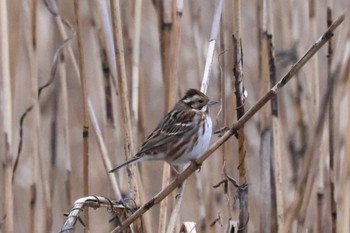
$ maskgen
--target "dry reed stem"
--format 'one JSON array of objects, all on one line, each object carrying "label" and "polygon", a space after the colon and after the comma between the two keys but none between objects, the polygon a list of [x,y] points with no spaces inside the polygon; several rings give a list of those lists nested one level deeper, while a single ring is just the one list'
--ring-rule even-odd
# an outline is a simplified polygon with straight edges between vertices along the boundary
[{"label": "dry reed stem", "polygon": [[[122,25],[120,11],[120,4],[119,0],[110,0],[112,16],[113,35],[115,47],[115,57],[117,64],[118,81],[120,93],[120,103],[122,115],[123,128],[124,134],[124,149],[127,159],[130,159],[134,153],[134,142],[132,132],[130,114],[128,94],[127,78],[126,71],[125,63],[123,39],[122,32]],[[129,180],[131,187],[130,194],[135,200],[138,204],[140,201],[140,194],[138,191],[139,187],[137,186],[139,185],[134,175],[135,169],[135,165],[131,165],[128,167],[129,175]]]},{"label": "dry reed stem", "polygon": [[[329,136],[328,140],[329,146],[329,153],[328,157],[329,161],[329,174],[328,181],[330,185],[330,207],[331,227],[331,233],[337,233],[337,208],[335,200],[335,182],[334,178],[335,173],[334,168],[334,164],[335,134],[334,110],[334,95],[330,95],[329,111],[328,116],[328,132]],[[331,38],[328,43],[327,54],[327,72],[328,86],[331,81],[331,68],[333,60],[333,44]],[[332,17],[333,1],[329,0],[327,2],[327,28],[332,24]],[[319,223],[319,232],[321,232],[322,227]]]},{"label": "dry reed stem", "polygon": [[[209,84],[210,74],[215,48],[216,43],[218,35],[220,31],[221,20],[224,2],[223,0],[219,0],[216,6],[214,16],[212,23],[211,31],[209,41],[208,49],[207,53],[205,66],[201,84],[201,88],[200,90],[206,95],[207,91]],[[201,211],[201,215],[202,213],[206,211]]]},{"label": "dry reed stem", "polygon": [[167,79],[168,90],[166,103],[167,107],[166,111],[170,111],[172,107],[176,102],[178,84],[177,71],[177,67],[179,56],[180,45],[181,37],[181,21],[183,10],[184,5],[183,0],[172,0],[173,18],[173,24],[171,38],[172,36],[170,47],[170,63],[168,81]]},{"label": "dry reed stem", "polygon": [[[167,95],[169,86],[167,82],[168,82],[169,78],[169,74],[168,70],[170,66],[170,59],[171,55],[170,51],[171,47],[171,38],[173,23],[172,0],[151,0],[155,6],[158,16],[159,32],[160,50],[161,56],[160,60],[161,60],[162,75],[164,86],[164,92],[165,96]],[[165,110],[169,109],[167,101],[165,101]]]},{"label": "dry reed stem", "polygon": [[103,34],[102,38],[104,39],[103,42],[105,49],[108,65],[110,68],[111,74],[113,78],[111,78],[112,85],[113,85],[116,96],[120,96],[119,95],[117,91],[118,90],[116,82],[117,73],[116,62],[114,52],[113,32],[111,26],[110,11],[109,6],[107,1],[91,1],[96,4],[99,17],[100,17],[102,30]]},{"label": "dry reed stem", "polygon": [[[309,172],[314,160],[313,158],[316,148],[319,144],[321,138],[320,135],[323,129],[325,113],[323,108],[329,103],[329,95],[333,90],[334,85],[338,75],[333,76],[332,86],[329,87],[322,102],[321,108],[322,108],[318,117],[317,123],[312,141],[309,146],[305,154],[304,165],[301,175],[298,181],[296,195],[293,201],[290,205],[286,214],[285,219],[285,223],[284,227],[283,232],[290,232],[293,220],[299,212],[302,204],[305,193],[310,195],[311,191],[311,186],[315,177],[312,173],[309,177]],[[328,29],[326,33],[317,41],[319,42],[324,41],[322,45],[329,40],[333,36],[332,31],[343,22],[344,18],[344,14],[340,15]],[[305,198],[306,201],[309,197],[307,194]],[[306,192],[304,188],[308,188]],[[308,183],[309,186],[305,187]],[[316,45],[312,46],[315,47]]]},{"label": "dry reed stem", "polygon": [[197,160],[193,162],[164,189],[162,190],[123,222],[120,227],[115,228],[112,232],[121,232],[126,229],[129,225],[155,205],[162,201],[167,196],[180,184],[192,174],[199,169],[203,162],[217,149],[233,135],[240,128],[274,96],[279,92],[281,88],[285,86],[290,80],[307,62],[333,35],[333,31],[344,21],[344,14],[341,14],[334,22],[305,54],[291,68],[280,80],[273,88],[257,101],[257,103],[248,110],[241,118],[231,125],[230,129],[227,129],[223,136],[213,143],[204,154],[200,156]]},{"label": "dry reed stem", "polygon": [[212,24],[210,37],[209,40],[208,53],[207,51],[206,61],[204,69],[204,73],[202,78],[201,91],[205,94],[206,94],[209,84],[209,80],[211,68],[216,42],[218,35],[220,27],[220,22],[223,6],[223,0],[219,0],[216,7],[214,17]]},{"label": "dry reed stem", "polygon": [[[112,19],[113,37],[115,48],[115,58],[117,62],[118,84],[119,89],[120,93],[120,103],[122,115],[123,128],[124,134],[124,149],[127,159],[129,159],[133,156],[135,152],[134,139],[132,132],[130,110],[129,108],[128,89],[124,50],[122,30],[122,26],[120,6],[120,0],[110,0]],[[127,167],[128,171],[129,181],[130,188],[129,189],[130,196],[134,199],[136,203],[140,203],[143,199],[143,187],[141,181],[140,175],[137,171],[136,176],[134,176],[136,167],[137,166],[132,164]],[[144,230],[146,231],[150,229],[149,222],[146,220],[142,222],[145,226]]]},{"label": "dry reed stem", "polygon": [[[349,232],[350,228],[349,220],[350,216],[350,156],[348,156],[350,151],[350,122],[348,116],[347,128],[343,137],[345,142],[344,154],[342,159],[340,159],[340,175],[338,183],[337,202],[339,216],[337,219],[337,228],[338,232],[343,233]],[[348,91],[350,86],[349,78],[350,76],[350,40],[347,38],[346,46],[344,51],[344,55],[341,66],[342,68],[341,72],[341,76],[346,87]],[[350,107],[350,95],[349,90],[347,93],[348,103],[348,107]]]},{"label": "dry reed stem", "polygon": [[[167,92],[165,102],[166,109],[167,113],[175,105],[176,101],[178,87],[177,68],[179,54],[181,34],[181,20],[183,12],[183,0],[172,0],[172,5],[170,9],[172,9],[172,19],[171,38],[170,51],[168,73],[166,76],[167,82],[165,83]],[[175,202],[173,210],[171,214],[170,222],[166,225],[167,219],[168,200],[160,204],[159,220],[160,224],[159,225],[158,232],[165,232],[168,225],[167,232],[172,231],[175,227],[177,217],[181,206],[182,198],[177,198]],[[170,168],[168,164],[164,164],[163,168],[162,189],[168,185],[170,180]],[[184,191],[180,187],[178,191],[180,193]]]},{"label": "dry reed stem", "polygon": [[144,79],[143,70],[141,66],[141,69],[139,81],[140,81],[139,86],[139,108],[138,113],[139,111],[138,132],[139,140],[137,141],[142,141],[144,140],[146,136],[145,135],[145,96]]},{"label": "dry reed stem", "polygon": [[[176,69],[171,71],[172,63],[177,63],[177,57],[173,56],[172,51],[173,47],[178,44],[172,42],[172,36],[176,34],[173,29],[173,11],[175,11],[172,0],[158,0],[158,8],[157,6],[160,35],[161,60],[162,64],[162,73],[164,85],[165,95],[165,99],[164,104],[166,112],[170,111],[176,100],[176,96],[177,82],[174,82],[176,76],[170,72],[176,72]],[[161,205],[160,203],[159,216],[158,232],[166,232],[168,209],[169,200],[167,197]],[[168,185],[170,181],[171,176],[170,172],[170,168],[168,164],[164,163],[162,171],[162,189]],[[174,62],[171,62],[173,58]]]},{"label": "dry reed stem", "polygon": [[[273,165],[273,169],[275,188],[276,197],[277,225],[278,232],[280,232],[283,227],[284,217],[284,198],[283,189],[282,164],[282,146],[281,139],[282,135],[281,133],[282,129],[281,124],[279,117],[278,110],[277,96],[271,100],[272,127],[273,153],[272,161]],[[269,64],[270,82],[271,86],[275,85],[277,81],[276,78],[275,55],[273,43],[273,39],[272,35],[268,35],[268,39],[269,49],[268,47]]]},{"label": "dry reed stem", "polygon": [[[83,139],[83,196],[87,196],[89,192],[89,119],[87,105],[86,77],[84,67],[84,57],[82,33],[82,25],[81,25],[79,12],[80,6],[79,0],[74,0],[74,12],[77,30],[77,42],[78,46],[79,66],[81,86],[82,95],[83,125],[82,133]],[[89,227],[89,212],[87,208],[85,208],[84,217],[84,221],[88,229]],[[86,228],[83,230],[86,232]]]},{"label": "dry reed stem", "polygon": [[[236,0],[233,2],[234,8],[234,13],[233,28],[234,32],[232,36],[234,49],[233,54],[233,59],[234,63],[233,68],[233,74],[235,81],[236,111],[237,120],[244,115],[245,110],[244,106],[246,97],[245,94],[244,82],[243,67],[243,56],[241,40],[241,34],[240,30],[241,26],[241,0]],[[239,232],[244,233],[248,232],[248,225],[247,225],[249,217],[248,206],[248,188],[241,188],[247,186],[246,173],[246,165],[245,161],[246,151],[245,145],[244,125],[238,131],[238,167],[237,167],[239,174],[239,190],[237,194],[239,202]]]},{"label": "dry reed stem", "polygon": [[177,67],[179,56],[180,45],[181,37],[181,20],[183,12],[183,0],[172,0],[172,4],[173,24],[171,32],[170,56],[170,60],[168,69],[167,84],[168,85],[167,90],[166,107],[167,105],[166,111],[170,111],[173,106],[175,105],[176,101],[178,84],[177,71]]},{"label": "dry reed stem", "polygon": [[[225,126],[226,124],[226,101],[227,103],[225,96],[226,96],[225,87],[226,75],[224,67],[225,67],[226,61],[225,57],[223,53],[226,49],[225,40],[225,33],[224,29],[225,25],[224,17],[224,13],[223,12],[223,16],[220,21],[220,39],[219,43],[221,54],[219,55],[220,61],[220,78],[219,87],[220,95],[220,99],[219,104],[220,102],[220,108],[217,114],[218,117],[221,113],[221,119],[219,120],[221,124],[221,126]],[[222,151],[225,156],[225,147],[222,147]]]},{"label": "dry reed stem", "polygon": [[[262,233],[267,233],[272,231],[271,220],[273,215],[272,206],[271,204],[273,191],[271,183],[271,156],[273,152],[271,145],[272,136],[271,121],[270,117],[271,111],[267,105],[262,108],[260,116],[260,139],[261,137],[259,155],[261,158],[261,175],[260,190],[261,194],[260,198],[262,211],[260,211],[260,228]],[[272,13],[271,1],[267,0],[263,0],[261,9],[263,11],[259,14],[262,16],[262,23],[260,31],[260,59],[260,75],[261,79],[260,90],[260,95],[262,95],[270,88],[269,75],[268,36],[272,28],[272,23],[269,17]]]},{"label": "dry reed stem", "polygon": [[175,199],[176,197],[175,203],[170,216],[168,225],[167,226],[166,233],[170,233],[174,232],[176,224],[177,218],[178,220],[178,215],[180,211],[181,204],[183,199],[185,187],[186,182],[183,182],[177,189],[177,193]]},{"label": "dry reed stem", "polygon": [[[243,70],[243,60],[242,47],[240,33],[240,0],[234,0],[234,16],[235,14],[234,24],[236,24],[234,27],[234,34],[232,35],[234,52],[234,56],[233,61],[234,59],[233,73],[235,80],[236,109],[237,119],[244,115],[244,103],[246,98],[245,95],[244,81]],[[239,185],[243,187],[246,183],[246,171],[245,158],[246,150],[244,146],[244,126],[238,132],[238,145],[239,149],[238,153],[239,157],[238,161],[239,161],[238,165],[239,175]]]},{"label": "dry reed stem", "polygon": [[196,191],[196,195],[198,206],[198,212],[199,220],[196,222],[199,222],[199,225],[206,229],[207,226],[206,221],[206,217],[208,217],[208,215],[205,206],[205,194],[203,186],[203,181],[202,183],[203,177],[202,179],[202,174],[196,173],[195,174],[195,179],[196,183],[195,185]]},{"label": "dry reed stem", "polygon": [[84,207],[88,207],[96,209],[96,208],[105,207],[110,211],[115,211],[121,210],[126,208],[118,202],[111,201],[110,199],[100,196],[88,196],[79,199],[75,201],[73,206],[64,224],[61,229],[60,233],[68,232],[73,229],[76,223],[79,218],[80,213]]},{"label": "dry reed stem", "polygon": [[60,86],[61,90],[60,97],[60,101],[62,105],[63,119],[63,148],[64,146],[63,152],[65,156],[65,167],[66,171],[65,182],[66,190],[67,204],[70,205],[72,198],[71,200],[71,195],[70,188],[72,183],[71,178],[71,172],[72,168],[71,161],[71,155],[69,147],[70,143],[69,128],[68,103],[67,77],[66,76],[66,67],[64,61],[64,55],[60,55],[62,56],[59,59],[58,70],[60,78]]},{"label": "dry reed stem", "polygon": [[202,65],[202,61],[204,57],[204,54],[202,48],[202,43],[200,43],[204,40],[200,37],[200,29],[199,18],[200,7],[193,1],[189,1],[190,17],[190,27],[192,28],[191,39],[195,53],[195,57],[196,77],[200,78],[201,74],[202,69],[203,71]]},{"label": "dry reed stem", "polygon": [[37,1],[32,1],[30,2],[26,2],[22,5],[24,21],[25,21],[24,28],[25,45],[28,53],[30,70],[29,72],[31,85],[30,90],[31,99],[33,104],[33,113],[32,124],[33,130],[31,131],[32,135],[32,149],[33,173],[34,175],[31,187],[33,192],[31,194],[31,213],[33,218],[32,231],[40,233],[49,231],[48,227],[50,227],[51,203],[51,199],[49,189],[48,177],[43,169],[49,164],[44,164],[44,161],[40,152],[40,143],[41,121],[39,101],[38,82],[38,61],[36,45],[36,25],[36,19]]},{"label": "dry reed stem", "polygon": [[2,163],[4,167],[4,172],[3,176],[4,182],[4,193],[2,197],[3,206],[5,217],[3,224],[1,222],[1,227],[5,233],[14,233],[14,206],[13,185],[12,181],[13,173],[13,155],[12,132],[12,117],[13,119],[12,110],[12,91],[11,84],[10,61],[9,44],[8,21],[8,16],[7,1],[0,1],[0,25],[1,65],[2,93],[1,92],[2,104],[2,113],[4,132],[3,138],[5,147],[4,154],[2,157]]},{"label": "dry reed stem", "polygon": [[[88,99],[89,112],[90,118],[92,125],[95,125],[94,129],[97,139],[99,150],[101,151],[102,159],[104,166],[107,170],[111,170],[112,169],[112,165],[108,155],[108,151],[106,146],[103,140],[102,132],[98,124],[97,118],[95,112],[91,109],[93,109],[91,101]],[[111,173],[108,174],[112,187],[112,188],[117,199],[121,199],[122,197],[115,175]]]},{"label": "dry reed stem", "polygon": [[[350,226],[349,222],[350,214],[350,179],[350,161],[349,157],[350,151],[350,121],[348,120],[347,124],[347,128],[346,132],[344,136],[345,141],[345,145],[344,158],[342,162],[342,166],[341,171],[342,169],[340,180],[340,194],[339,194],[341,197],[339,203],[339,210],[340,216],[339,223],[340,223],[338,228],[340,233],[345,233],[350,231]],[[348,91],[348,107],[350,107],[350,95]],[[349,84],[348,82],[348,86],[349,88]]]},{"label": "dry reed stem", "polygon": [[238,233],[239,229],[238,225],[239,223],[235,221],[231,220],[228,223],[227,229],[226,229],[225,233]]},{"label": "dry reed stem", "polygon": [[[138,114],[139,104],[139,94],[140,84],[139,79],[140,73],[139,75],[140,51],[141,26],[142,4],[142,0],[136,0],[134,6],[134,23],[133,27],[134,27],[132,51],[132,86],[131,90],[132,94],[132,101],[131,105],[132,113],[133,131],[134,135],[137,135],[138,129],[138,120],[139,112]],[[135,137],[136,142],[139,140]]]},{"label": "dry reed stem", "polygon": [[198,232],[196,230],[196,223],[194,222],[184,222],[181,227],[180,229],[180,233],[194,233]]},{"label": "dry reed stem", "polygon": [[[106,144],[103,138],[102,133],[100,127],[96,118],[95,111],[92,104],[88,104],[89,111],[92,127],[97,136],[98,147],[99,147],[102,158],[103,164],[105,165],[106,171],[112,170],[112,166]],[[75,32],[72,26],[56,12],[50,9],[50,12],[54,14],[56,23],[61,37],[65,41],[69,42],[75,33]],[[68,43],[66,46],[66,50],[67,54],[71,61],[73,66],[73,69],[76,74],[79,84],[81,83],[80,78],[80,73],[77,61],[74,55],[71,45]],[[113,174],[109,174],[108,176],[110,180],[112,188],[116,196],[116,198],[121,199],[121,194],[117,182],[116,178]],[[69,37],[64,26],[66,26],[71,30]],[[89,103],[91,102],[89,97],[87,97]]]},{"label": "dry reed stem", "polygon": [[[218,87],[220,99],[219,100],[220,107],[217,113],[216,118],[218,122],[219,127],[224,127],[226,124],[226,94],[225,87],[226,79],[225,81],[226,75],[226,73],[224,68],[226,64],[226,60],[224,54],[225,48],[226,50],[225,37],[225,32],[224,28],[226,24],[225,19],[225,15],[223,11],[222,15],[223,15],[220,20],[220,25],[219,44],[219,48],[220,54],[218,55],[219,65],[219,74],[220,80],[218,83]],[[221,162],[224,164],[225,158],[225,148],[224,146],[220,149],[222,149],[222,154],[224,155]]]},{"label": "dry reed stem", "polygon": [[[226,110],[227,102],[225,87],[226,76],[224,66],[225,68],[226,60],[224,54],[226,50],[225,39],[225,21],[224,23],[225,16],[225,10],[222,17],[220,21],[220,50],[221,52],[219,56],[220,58],[220,80],[219,85],[220,99],[219,104],[220,102],[220,108],[217,114],[217,119],[220,114],[221,118],[219,121],[219,126],[222,127],[228,124],[226,120],[227,113],[231,112]],[[223,180],[227,180],[226,173],[227,175],[226,166],[226,162],[228,159],[227,157],[232,156],[228,153],[227,143],[221,147],[222,155],[222,178]],[[230,196],[230,192],[226,192],[228,191],[224,189],[225,199],[227,202],[226,208],[227,210],[229,219],[232,219],[233,217],[234,208],[232,208],[233,204],[233,200]],[[205,219],[205,209],[203,208],[204,215],[203,219]],[[195,174],[199,177],[198,173]]]},{"label": "dry reed stem", "polygon": [[[306,104],[309,106],[311,111],[309,115],[312,119],[316,119],[318,112],[317,112],[320,106],[319,99],[320,101],[320,95],[319,93],[320,89],[319,82],[320,84],[319,75],[319,62],[317,56],[311,61],[311,73],[310,82],[305,83],[311,88],[308,90],[311,95],[310,102]],[[323,219],[324,185],[324,158],[325,154],[321,151],[321,146],[315,150],[319,150],[316,153],[320,154],[319,165],[317,179],[317,186],[318,184],[317,191],[317,215],[316,220],[318,228],[317,232],[321,232]],[[317,37],[317,26],[316,7],[315,0],[309,0],[309,12],[310,34],[311,38],[313,39]]]}]

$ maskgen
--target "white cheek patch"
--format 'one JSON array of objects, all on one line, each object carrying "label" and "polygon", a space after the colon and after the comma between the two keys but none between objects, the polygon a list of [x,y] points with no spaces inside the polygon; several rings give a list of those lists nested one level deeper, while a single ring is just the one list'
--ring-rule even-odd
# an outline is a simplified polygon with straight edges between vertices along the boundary
[{"label": "white cheek patch", "polygon": [[188,103],[192,101],[191,99],[184,99],[183,102],[187,104]]},{"label": "white cheek patch", "polygon": [[187,104],[191,102],[195,103],[196,102],[200,99],[200,96],[196,95],[192,96],[191,98],[187,98],[182,101]]}]

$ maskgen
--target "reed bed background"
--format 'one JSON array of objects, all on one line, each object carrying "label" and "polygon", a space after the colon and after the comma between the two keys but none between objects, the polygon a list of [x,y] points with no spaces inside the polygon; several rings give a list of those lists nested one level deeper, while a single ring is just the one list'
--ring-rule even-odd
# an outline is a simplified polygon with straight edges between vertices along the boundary
[{"label": "reed bed background", "polygon": [[[163,116],[190,87],[200,89],[208,53],[209,41],[216,42],[211,68],[207,96],[221,102],[210,109],[215,131],[230,126],[258,101],[319,38],[339,15],[345,14],[344,22],[335,30],[334,35],[274,98],[204,162],[200,170],[190,177],[163,201],[149,210],[133,224],[134,232],[350,232],[350,95],[349,91],[350,39],[349,2],[345,0],[331,1],[273,0],[225,0],[220,20],[213,24],[216,7],[220,1],[181,0],[89,1],[31,1],[0,1],[1,85],[0,149],[1,153],[0,181],[1,185],[0,231],[5,233],[20,232],[59,232],[75,200],[88,195],[96,195],[119,201],[122,197],[127,206],[132,207],[144,205],[174,178],[167,164],[160,162],[147,162],[110,174],[107,170],[131,157]],[[105,208],[85,209],[81,216],[88,229],[78,222],[75,226],[75,232],[110,232],[118,225],[114,215]],[[218,37],[213,38],[212,25],[218,30]]]}]

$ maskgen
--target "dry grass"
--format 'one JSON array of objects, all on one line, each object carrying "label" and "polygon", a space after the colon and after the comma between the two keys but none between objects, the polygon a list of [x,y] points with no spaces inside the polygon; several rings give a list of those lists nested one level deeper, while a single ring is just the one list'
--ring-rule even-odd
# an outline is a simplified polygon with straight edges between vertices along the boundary
[{"label": "dry grass", "polygon": [[[348,233],[350,228],[350,134],[349,105],[350,29],[349,11],[345,12],[345,20],[335,31],[331,41],[315,54],[278,94],[273,105],[266,104],[262,111],[255,113],[259,106],[249,110],[315,42],[327,28],[349,5],[347,0],[330,1],[273,0],[254,1],[225,0],[220,24],[214,20],[216,1],[189,0],[85,1],[25,1],[1,1],[0,10],[1,59],[0,124],[0,158],[2,165],[0,169],[0,231],[5,233],[20,232],[59,232],[75,200],[85,200],[90,207],[114,208],[119,214],[119,220],[124,220],[132,213],[120,204],[132,207],[144,205],[162,189],[162,184],[167,189],[153,200],[157,203],[167,196],[167,201],[150,209],[143,207],[136,213],[147,212],[133,226],[134,230],[145,232],[220,232],[334,232]],[[207,74],[210,79],[202,87],[212,99],[221,100],[220,105],[210,109],[215,129],[233,126],[235,130],[244,126],[238,133],[238,141],[229,130],[221,139],[213,135],[213,145],[199,172],[192,176],[199,164],[193,164],[168,187],[169,176],[174,179],[163,162],[147,162],[110,174],[106,172],[133,154],[165,113],[188,88],[201,88],[201,81]],[[115,216],[102,208],[90,209],[88,227],[91,232],[111,232],[117,225],[117,220],[107,222]],[[209,39],[216,44],[211,66],[204,66],[210,55]],[[87,194],[100,196],[100,204],[93,198],[81,199]],[[84,232],[84,228],[78,221],[75,226],[75,232]],[[128,199],[111,203],[105,197],[118,201],[132,196],[136,203]],[[186,185],[169,195],[186,178]],[[216,25],[218,37],[213,38],[212,25]],[[273,91],[260,104],[275,96]],[[242,93],[245,88],[249,96],[244,100]],[[227,140],[220,150],[213,150]],[[248,223],[242,223],[249,213]],[[244,109],[238,107],[239,103],[244,103]],[[30,111],[21,119],[28,107]],[[239,84],[243,80],[244,89]]]}]

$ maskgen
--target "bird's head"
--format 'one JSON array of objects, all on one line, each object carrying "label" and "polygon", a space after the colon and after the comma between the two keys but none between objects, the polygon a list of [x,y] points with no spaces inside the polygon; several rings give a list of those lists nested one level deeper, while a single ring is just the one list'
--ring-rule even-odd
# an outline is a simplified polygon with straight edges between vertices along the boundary
[{"label": "bird's head", "polygon": [[186,93],[185,95],[180,101],[187,106],[192,109],[199,110],[203,112],[207,112],[208,110],[208,105],[212,105],[217,103],[217,101],[212,100],[208,98],[205,94],[198,90],[194,89],[189,89]]}]

